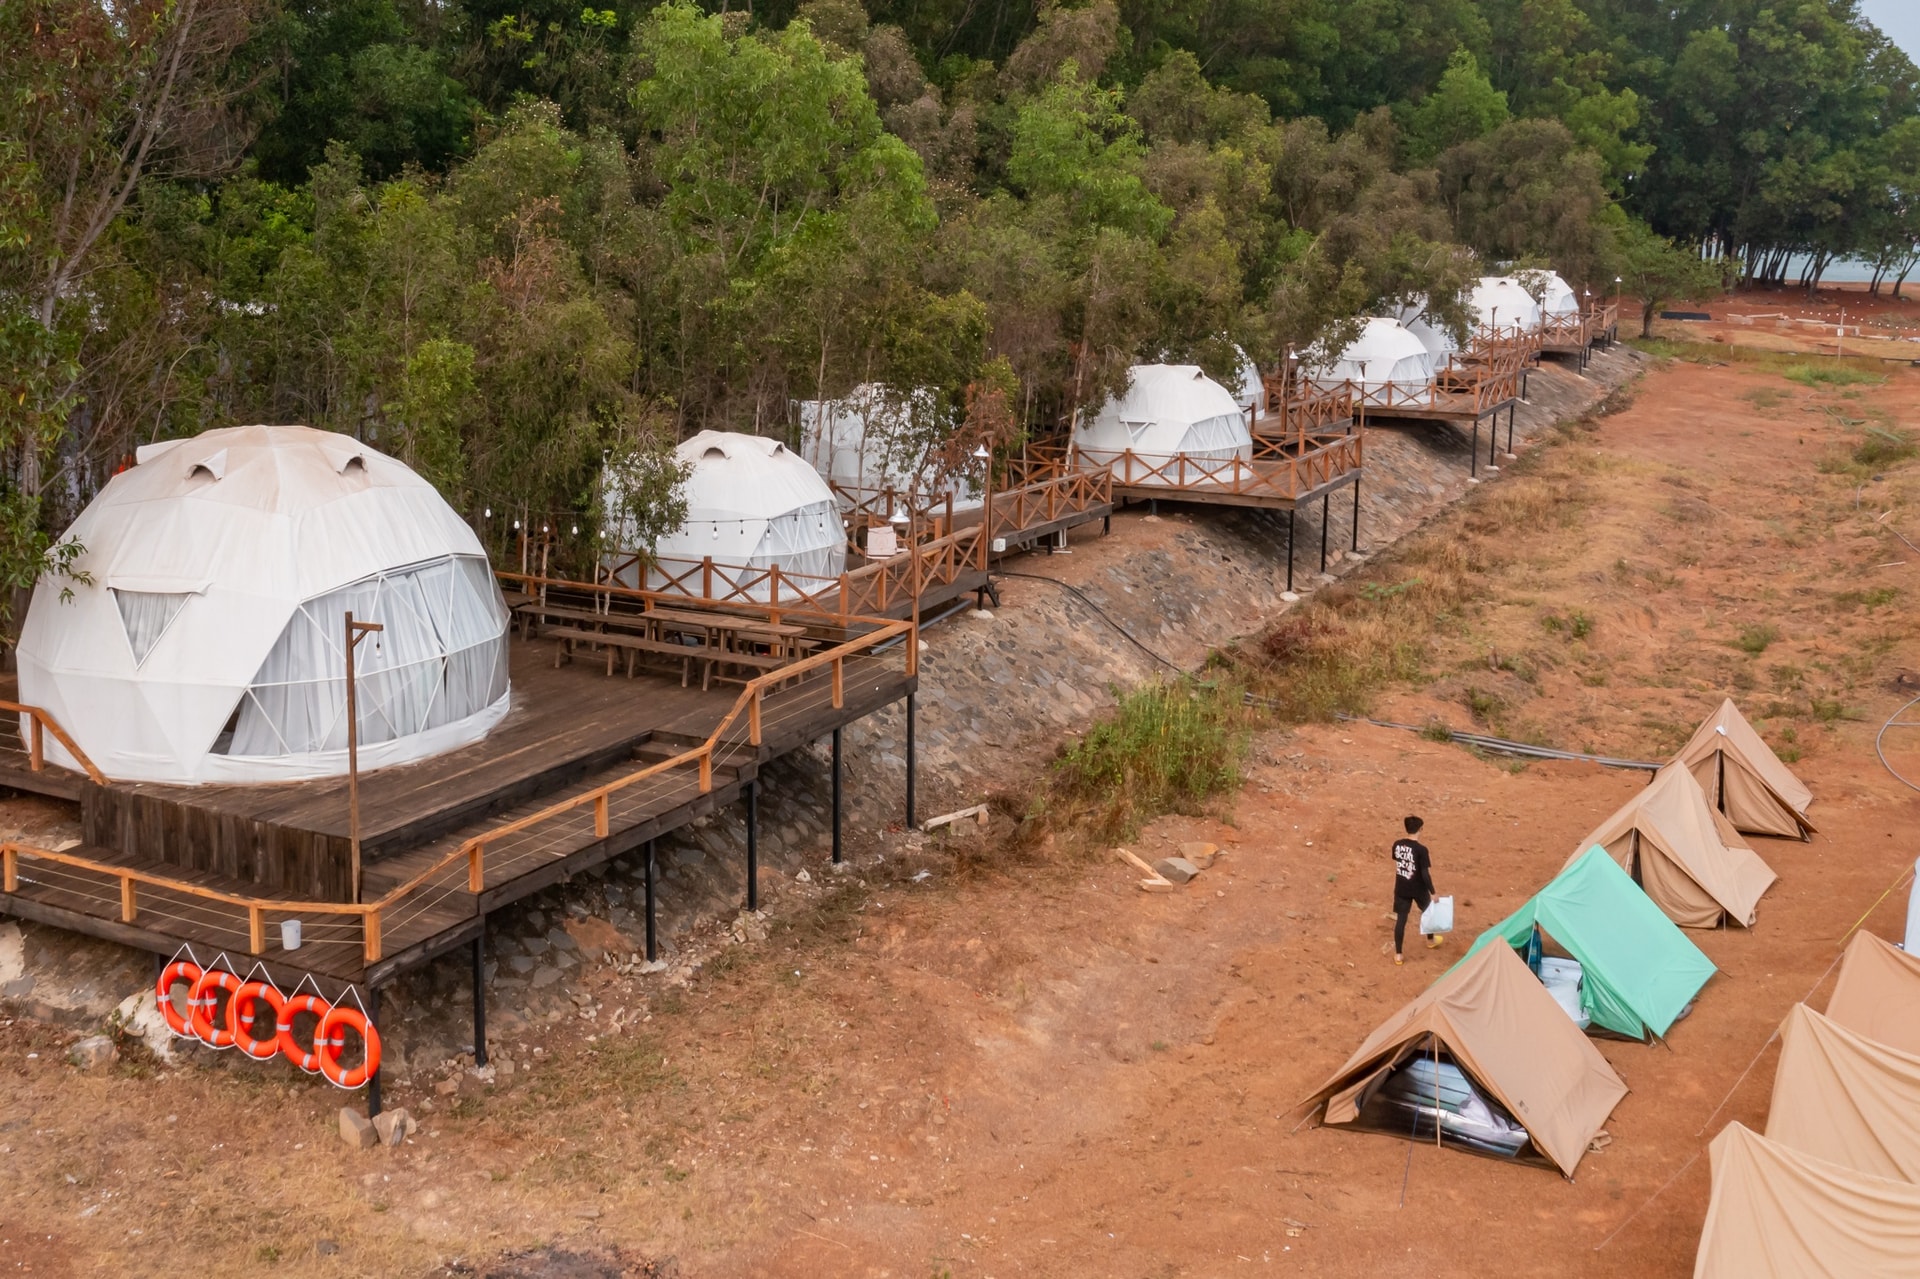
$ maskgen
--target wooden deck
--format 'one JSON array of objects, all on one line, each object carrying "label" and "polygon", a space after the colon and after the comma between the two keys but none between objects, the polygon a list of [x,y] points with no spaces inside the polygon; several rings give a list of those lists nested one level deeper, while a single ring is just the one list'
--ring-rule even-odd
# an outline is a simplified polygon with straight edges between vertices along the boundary
[{"label": "wooden deck", "polygon": [[[375,985],[477,936],[486,913],[645,843],[738,798],[766,763],[913,692],[911,629],[896,623],[879,634],[891,643],[836,648],[793,677],[740,687],[682,688],[677,677],[607,675],[595,660],[556,667],[553,643],[512,639],[513,711],[485,739],[440,756],[362,776],[363,904],[354,906],[340,867],[350,863],[345,779],[239,786],[189,787],[91,781],[56,768],[32,769],[26,752],[0,740],[0,785],[79,801],[85,837],[81,847],[53,850],[7,845],[1,911],[167,954],[188,943],[205,961],[224,949],[241,970],[258,961],[287,988],[309,973],[329,992],[349,983]],[[299,918],[303,943],[296,952],[280,949],[280,922]],[[289,875],[287,849],[306,848],[313,864]]]}]

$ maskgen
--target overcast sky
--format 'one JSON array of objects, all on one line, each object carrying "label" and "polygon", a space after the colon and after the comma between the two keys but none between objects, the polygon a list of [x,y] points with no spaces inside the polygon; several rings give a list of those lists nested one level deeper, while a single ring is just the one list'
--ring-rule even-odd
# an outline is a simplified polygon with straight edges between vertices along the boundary
[{"label": "overcast sky", "polygon": [[1913,0],[1860,0],[1860,11],[1916,61],[1920,63],[1920,4]]}]

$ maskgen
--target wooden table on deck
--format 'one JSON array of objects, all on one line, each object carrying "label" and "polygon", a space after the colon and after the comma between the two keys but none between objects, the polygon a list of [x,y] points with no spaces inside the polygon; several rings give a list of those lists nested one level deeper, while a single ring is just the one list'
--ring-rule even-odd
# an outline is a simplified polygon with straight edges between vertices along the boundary
[{"label": "wooden table on deck", "polygon": [[[626,649],[629,678],[636,650],[703,662],[702,690],[709,688],[716,664],[773,670],[812,648],[804,627],[715,612],[652,607],[641,613],[606,612],[563,605],[530,603],[522,608],[529,639],[537,618],[543,623],[549,617],[593,627],[597,633],[607,635],[609,675],[612,671],[614,648]],[[699,646],[675,644],[666,639],[667,631],[700,637]],[[591,640],[585,632],[560,635],[566,645],[562,653],[571,653],[571,642]],[[683,687],[689,680],[683,664]]]}]

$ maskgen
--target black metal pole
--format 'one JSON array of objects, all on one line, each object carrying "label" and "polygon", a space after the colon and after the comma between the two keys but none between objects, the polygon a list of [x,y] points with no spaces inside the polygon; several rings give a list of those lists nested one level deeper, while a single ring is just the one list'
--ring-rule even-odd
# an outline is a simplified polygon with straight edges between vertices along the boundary
[{"label": "black metal pole", "polygon": [[1356,552],[1358,548],[1358,535],[1360,523],[1361,503],[1361,478],[1357,474],[1354,481],[1353,512],[1351,535],[1352,539],[1351,549]]},{"label": "black metal pole", "polygon": [[917,825],[916,812],[916,780],[917,764],[915,731],[916,711],[916,695],[908,692],[905,702],[905,824],[909,829]]},{"label": "black metal pole", "polygon": [[481,933],[473,939],[471,946],[472,986],[473,1010],[473,1053],[476,1067],[485,1067],[488,1062],[485,997],[484,962],[484,915],[482,915]]},{"label": "black metal pole", "polygon": [[832,730],[831,769],[831,859],[834,864],[840,864],[843,854],[843,815],[842,728],[837,727]]},{"label": "black metal pole", "polygon": [[1497,409],[1489,425],[1489,461],[1490,469],[1497,469],[1498,431],[1498,414]]},{"label": "black metal pole", "polygon": [[1323,495],[1323,508],[1320,535],[1320,570],[1323,575],[1326,571],[1327,567],[1328,536],[1327,531],[1329,516],[1330,493]]},{"label": "black metal pole", "polygon": [[[376,1117],[382,1112],[380,1071],[376,1070],[369,1075],[367,1082],[368,1119]],[[380,1007],[380,995],[378,986],[368,986],[365,1006],[369,1027],[377,1032],[377,1025]]]},{"label": "black metal pole", "polygon": [[644,906],[647,961],[652,963],[657,961],[657,939],[655,873],[656,869],[655,855],[656,845],[654,840],[649,839],[645,845],[644,880]]},{"label": "black metal pole", "polygon": [[1293,570],[1296,513],[1294,507],[1288,507],[1288,546],[1286,591],[1292,592],[1294,587]]},{"label": "black metal pole", "polygon": [[758,909],[757,873],[757,783],[749,782],[745,789],[746,815],[746,866],[747,880],[746,907],[750,912]]},{"label": "black metal pole", "polygon": [[1509,404],[1508,441],[1508,447],[1507,451],[1511,455],[1513,451],[1514,421],[1515,417],[1516,407]]},{"label": "black metal pole", "polygon": [[1477,416],[1473,422],[1473,435],[1470,453],[1470,475],[1477,478],[1477,445],[1479,420]]}]

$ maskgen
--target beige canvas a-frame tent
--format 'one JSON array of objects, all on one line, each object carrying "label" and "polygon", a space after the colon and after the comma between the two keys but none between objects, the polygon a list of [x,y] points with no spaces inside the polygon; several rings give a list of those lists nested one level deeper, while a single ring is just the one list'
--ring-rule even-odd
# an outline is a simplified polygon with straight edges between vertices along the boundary
[{"label": "beige canvas a-frame tent", "polygon": [[1800,1003],[1789,1014],[1782,1028],[1783,1046],[1772,1095],[1766,1137],[1800,1152],[1880,1177],[1920,1184],[1920,1057],[1882,1045],[1840,1025]]},{"label": "beige canvas a-frame tent", "polygon": [[1303,1105],[1326,1104],[1322,1123],[1333,1125],[1355,1122],[1370,1095],[1396,1067],[1416,1055],[1442,1052],[1525,1126],[1533,1149],[1570,1177],[1589,1144],[1628,1089],[1612,1068],[1508,945],[1492,945],[1467,958],[1375,1030],[1363,1044]]},{"label": "beige canvas a-frame tent", "polygon": [[1920,1186],[1874,1176],[1796,1151],[1733,1122],[1711,1143],[1712,1193],[1694,1271],[1695,1279],[1855,1279],[1861,1276],[1920,1278]]},{"label": "beige canvas a-frame tent", "polygon": [[1653,781],[1579,843],[1569,864],[1594,844],[1600,844],[1636,881],[1669,918],[1683,927],[1712,928],[1726,919],[1750,927],[1755,918],[1757,903],[1777,876],[1743,841],[1728,819],[1712,809],[1689,770],[1670,763],[1657,773]]},{"label": "beige canvas a-frame tent", "polygon": [[1674,760],[1689,769],[1707,796],[1708,803],[1725,815],[1737,830],[1745,833],[1806,839],[1815,828],[1805,815],[1813,797],[1808,789],[1774,753],[1731,700],[1726,700],[1700,727]]},{"label": "beige canvas a-frame tent", "polygon": [[1853,936],[1843,958],[1836,986],[1826,1010],[1827,1018],[1862,1036],[1902,1052],[1920,1056],[1920,959],[1880,938],[1862,931]]}]

